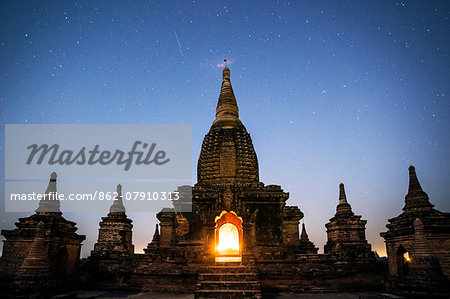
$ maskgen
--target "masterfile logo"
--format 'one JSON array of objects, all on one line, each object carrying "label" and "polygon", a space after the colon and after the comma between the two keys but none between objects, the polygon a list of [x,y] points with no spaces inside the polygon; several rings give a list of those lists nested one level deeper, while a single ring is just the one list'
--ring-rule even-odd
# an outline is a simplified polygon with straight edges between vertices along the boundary
[{"label": "masterfile logo", "polygon": [[179,199],[178,186],[192,184],[192,134],[191,125],[36,125],[9,124],[5,125],[5,147],[6,211],[33,211],[39,200],[34,194],[44,194],[49,175],[54,172],[58,174],[58,200],[62,202],[65,211],[93,210],[104,211],[106,202],[115,198],[112,194],[116,185],[120,183],[124,186],[123,198],[129,210],[148,211],[149,207],[153,211],[166,207],[172,207],[171,201]]},{"label": "masterfile logo", "polygon": [[[99,151],[100,146],[97,143],[92,150],[86,150],[86,147],[82,147],[79,151],[75,152],[71,150],[65,150],[59,151],[60,149],[59,145],[55,144],[51,146],[44,144],[41,145],[33,144],[26,148],[30,150],[30,154],[26,162],[27,165],[32,164],[36,155],[37,157],[35,163],[41,165],[47,157],[48,165],[53,165],[57,164],[62,165],[70,165],[74,164],[81,165],[93,165],[98,163],[102,165],[107,165],[116,162],[117,165],[124,165],[124,170],[128,171],[133,163],[134,155],[136,158],[135,165],[141,165],[143,164],[148,165],[152,163],[156,165],[163,165],[170,161],[170,159],[166,158],[166,151],[160,150],[153,155],[156,145],[156,143],[149,144],[141,141],[135,141],[132,147],[131,151],[125,152],[118,149],[112,152],[108,150]],[[137,148],[141,146],[143,150],[141,151]]]}]

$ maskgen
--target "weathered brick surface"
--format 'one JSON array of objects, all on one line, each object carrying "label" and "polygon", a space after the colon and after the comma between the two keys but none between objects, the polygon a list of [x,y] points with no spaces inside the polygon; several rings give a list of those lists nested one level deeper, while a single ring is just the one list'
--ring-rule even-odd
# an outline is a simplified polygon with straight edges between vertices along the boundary
[{"label": "weathered brick surface", "polygon": [[[405,197],[405,205],[401,214],[395,218],[389,219],[389,223],[385,226],[389,229],[380,235],[385,239],[390,278],[390,287],[394,289],[399,289],[401,285],[406,283],[408,287],[412,289],[414,287],[416,291],[426,288],[425,284],[418,278],[420,274],[413,277],[408,277],[409,272],[408,268],[413,268],[419,265],[424,268],[423,258],[418,259],[418,252],[414,245],[415,241],[415,235],[414,222],[419,219],[423,225],[423,235],[429,251],[429,255],[428,259],[435,259],[439,266],[441,272],[449,279],[450,275],[450,213],[446,213],[436,210],[429,200],[428,196],[422,189],[418,180],[414,167],[410,165],[409,172],[410,179],[409,184],[408,193]],[[430,269],[421,271],[424,273],[427,271],[431,272],[436,271],[436,264],[428,264]],[[409,262],[405,260],[403,255],[406,251],[412,260]],[[430,275],[429,280],[434,280]]]},{"label": "weathered brick surface", "polygon": [[64,277],[72,276],[76,274],[80,253],[81,243],[85,238],[85,236],[81,236],[75,233],[77,229],[74,223],[63,218],[61,213],[45,215],[37,214],[24,218],[20,218],[18,223],[16,223],[17,228],[12,230],[2,230],[2,234],[5,238],[4,243],[2,259],[1,260],[4,271],[10,275],[16,275],[29,251],[35,237],[37,224],[42,221],[46,232],[45,236],[46,252],[49,259],[50,267],[53,274],[59,278]]},{"label": "weathered brick surface", "polygon": [[64,218],[60,210],[60,204],[58,200],[49,200],[49,194],[56,194],[57,175],[54,171],[50,177],[44,199],[40,201],[35,214],[25,218],[20,218],[14,230],[2,230],[1,234],[5,237],[1,262],[2,274],[8,276],[11,280],[15,280],[16,286],[23,287],[31,286],[36,289],[50,287],[47,283],[51,280],[67,282],[76,277],[80,255],[81,243],[86,237],[76,233],[77,229],[74,222],[69,221]]},{"label": "weathered brick surface", "polygon": [[102,217],[99,230],[97,243],[94,245],[94,249],[91,253],[89,271],[93,273],[104,287],[110,287],[125,286],[124,281],[132,270],[132,261],[134,254],[134,246],[132,243],[132,221],[126,215],[122,200],[121,185],[117,185],[117,197],[110,209],[107,217]]},{"label": "weathered brick surface", "polygon": [[362,260],[373,259],[370,245],[367,241],[365,235],[365,226],[367,222],[366,220],[361,220],[361,216],[356,215],[352,212],[350,204],[347,201],[344,186],[341,182],[340,187],[339,203],[337,207],[335,216],[325,225],[327,229],[327,242],[324,248],[324,252],[339,256],[345,259],[350,259],[355,262]]},{"label": "weathered brick surface", "polygon": [[[277,185],[265,185],[259,181],[258,161],[250,136],[238,117],[238,109],[229,79],[229,72],[226,68],[216,113],[216,119],[204,139],[198,163],[198,182],[192,187],[183,186],[183,190],[192,195],[192,213],[176,212],[181,210],[177,203],[174,209],[165,209],[156,215],[160,222],[160,233],[156,230],[152,241],[139,259],[129,281],[130,285],[152,290],[191,291],[199,278],[198,296],[225,296],[230,293],[252,296],[255,286],[255,274],[262,288],[292,291],[354,289],[374,288],[378,271],[374,262],[374,257],[365,238],[365,221],[348,211],[349,204],[340,203],[337,214],[329,227],[329,239],[332,249],[330,254],[318,255],[318,250],[309,239],[305,229],[299,237],[299,221],[304,217],[299,208],[285,205],[290,195]],[[242,219],[243,241],[242,247],[241,282],[236,282],[232,273],[225,271],[221,280],[205,269],[214,265],[216,240],[216,218],[223,211],[233,211]],[[252,276],[245,274],[252,268]]]},{"label": "weathered brick surface", "polygon": [[[341,196],[336,215],[327,223],[328,241],[324,254],[317,254],[318,250],[309,239],[304,226],[299,236],[299,222],[304,216],[298,207],[287,206],[289,194],[277,185],[265,185],[259,181],[258,160],[249,134],[239,118],[239,111],[230,80],[229,68],[225,68],[215,119],[208,134],[204,138],[198,164],[198,182],[193,186],[179,186],[180,200],[174,203],[174,209],[163,209],[157,216],[159,224],[144,254],[135,254],[132,242],[132,222],[127,217],[121,200],[115,202],[107,216],[102,218],[97,241],[89,259],[83,268],[86,287],[139,289],[163,292],[197,292],[197,297],[229,297],[244,296],[260,298],[260,290],[299,291],[358,290],[378,287],[377,282],[379,270],[365,238],[365,221],[354,215],[349,204]],[[75,272],[81,241],[85,238],[75,234],[76,229],[73,223],[67,221],[59,215],[39,215],[19,220],[18,230],[1,232],[6,238],[4,250],[6,268],[13,273],[21,265],[35,239],[35,230],[38,222],[43,221],[52,233],[47,238],[49,257],[57,256],[63,247],[67,254],[60,255],[69,274]],[[240,245],[241,261],[239,265],[216,268],[216,219],[223,211],[235,213],[242,221],[242,241]],[[184,212],[183,205],[192,205],[192,212]]]}]

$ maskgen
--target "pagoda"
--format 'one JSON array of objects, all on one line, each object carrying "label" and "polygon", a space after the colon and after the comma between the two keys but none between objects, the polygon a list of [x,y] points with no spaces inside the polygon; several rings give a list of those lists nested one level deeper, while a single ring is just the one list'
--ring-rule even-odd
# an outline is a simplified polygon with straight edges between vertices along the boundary
[{"label": "pagoda", "polygon": [[[277,185],[266,185],[260,181],[258,160],[250,135],[239,117],[239,110],[230,79],[230,69],[225,67],[214,120],[209,131],[204,138],[197,166],[197,183],[193,186],[179,186],[180,201],[174,202],[174,209],[165,208],[157,214],[159,222],[153,237],[142,256],[136,257],[139,261],[130,279],[130,285],[154,291],[195,292],[197,298],[229,298],[233,297],[250,298],[261,298],[261,289],[271,289],[293,291],[359,288],[374,282],[373,270],[374,259],[370,259],[370,246],[365,239],[365,221],[354,215],[346,202],[338,205],[338,212],[329,227],[330,251],[334,253],[339,246],[345,247],[346,251],[363,258],[359,260],[368,267],[353,267],[350,260],[339,255],[330,253],[319,255],[318,250],[309,239],[304,224],[300,235],[299,222],[303,217],[303,212],[297,207],[286,204],[290,194]],[[334,232],[350,229],[356,233],[356,237],[345,240],[339,237],[335,241],[331,236]],[[192,204],[192,212],[184,212],[187,204]],[[313,277],[323,277],[323,281],[319,281]],[[340,261],[348,260],[344,267]],[[354,284],[347,283],[354,278]]]},{"label": "pagoda", "polygon": [[[403,212],[398,216],[388,220],[390,222],[386,226],[388,230],[380,234],[385,240],[389,271],[389,287],[394,290],[401,288],[401,285],[406,285],[408,289],[414,285],[416,289],[429,287],[429,285],[425,284],[419,280],[414,280],[411,275],[417,278],[421,275],[425,275],[432,270],[433,273],[442,272],[446,279],[450,279],[450,239],[450,213],[442,212],[434,208],[434,205],[430,203],[428,195],[422,188],[419,182],[415,168],[412,164],[409,168],[409,181],[408,192],[405,197],[405,204],[403,208]],[[430,266],[430,269],[424,270],[422,274],[417,275],[417,269],[426,265]],[[441,280],[435,277],[429,277],[429,280]],[[435,269],[440,267],[439,272]],[[409,273],[414,269],[413,273]]]},{"label": "pagoda", "polygon": [[354,262],[360,259],[372,258],[371,246],[367,241],[365,235],[365,226],[367,222],[366,220],[362,220],[361,216],[353,214],[351,206],[347,201],[344,185],[342,182],[339,186],[339,202],[336,209],[336,213],[334,217],[330,219],[330,222],[326,224],[328,240],[324,248],[325,253],[328,253],[338,255],[344,259],[348,259]]},{"label": "pagoda", "polygon": [[17,228],[10,230],[2,230],[1,234],[5,237],[1,261],[2,271],[11,279],[15,281],[16,286],[30,291],[54,287],[54,281],[66,284],[77,278],[81,244],[85,237],[76,233],[77,229],[74,222],[69,221],[64,218],[60,209],[60,203],[57,196],[57,175],[54,171],[50,176],[50,180],[43,199],[39,203],[36,213],[28,217],[22,218],[15,224]]},{"label": "pagoda", "polygon": [[118,183],[116,191],[116,195],[110,208],[107,217],[102,217],[100,224],[97,243],[95,243],[94,248],[91,252],[91,271],[95,273],[97,280],[104,280],[104,284],[112,284],[116,285],[125,279],[131,270],[131,263],[134,253],[134,246],[132,243],[132,220],[127,217],[125,208],[123,204],[122,191],[122,186]]}]

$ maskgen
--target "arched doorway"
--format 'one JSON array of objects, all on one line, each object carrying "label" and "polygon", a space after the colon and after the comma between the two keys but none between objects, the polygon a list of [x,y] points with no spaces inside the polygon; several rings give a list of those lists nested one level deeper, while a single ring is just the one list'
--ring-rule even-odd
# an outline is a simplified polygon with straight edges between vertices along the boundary
[{"label": "arched doorway", "polygon": [[241,262],[242,258],[242,218],[237,216],[235,212],[222,211],[221,215],[216,217],[215,222],[216,222],[215,231],[215,244],[216,262]]},{"label": "arched doorway", "polygon": [[396,254],[397,268],[398,278],[401,282],[405,279],[409,272],[409,263],[411,260],[407,251],[401,244],[397,249]]}]

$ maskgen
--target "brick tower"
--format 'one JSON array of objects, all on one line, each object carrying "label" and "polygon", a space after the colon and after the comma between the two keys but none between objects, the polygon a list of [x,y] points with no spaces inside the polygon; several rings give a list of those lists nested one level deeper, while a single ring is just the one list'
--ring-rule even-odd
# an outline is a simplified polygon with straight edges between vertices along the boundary
[{"label": "brick tower", "polygon": [[[413,257],[416,253],[417,229],[419,229],[419,235],[423,237],[422,242],[427,242],[427,254],[437,259],[441,268],[443,274],[448,278],[450,278],[450,244],[450,213],[442,212],[434,208],[433,204],[430,203],[427,193],[423,191],[416,174],[415,167],[411,165],[409,168],[409,185],[402,213],[398,216],[388,220],[390,222],[386,226],[388,230],[380,234],[385,240],[388,262],[391,287],[395,289],[397,285],[405,282],[410,268],[414,268],[415,261]],[[414,226],[415,219],[419,219],[422,224]]]},{"label": "brick tower", "polygon": [[[315,246],[309,239],[304,228],[300,237],[299,222],[304,216],[298,207],[286,205],[290,194],[277,185],[266,185],[260,181],[258,161],[251,137],[239,116],[239,110],[230,79],[230,70],[226,67],[223,71],[223,77],[214,119],[208,133],[204,137],[197,165],[197,183],[193,186],[182,186],[178,188],[180,199],[174,203],[174,209],[164,209],[157,214],[159,223],[152,240],[142,256],[136,257],[136,265],[129,283],[154,291],[172,291],[195,292],[197,298],[261,298],[260,288],[293,291],[334,289],[349,287],[349,281],[354,281],[351,287],[356,288],[373,284],[375,276],[371,262],[357,267],[337,259],[338,248],[345,248],[349,260],[351,253],[358,254],[359,262],[371,254],[364,232],[366,222],[354,215],[346,200],[342,185],[343,203],[338,206],[338,212],[330,224],[329,247],[333,254],[319,255]],[[192,212],[187,212],[181,207],[192,203]],[[347,238],[343,237],[347,228],[353,233]],[[315,278],[322,277],[323,282]]]},{"label": "brick tower", "polygon": [[115,284],[120,283],[131,270],[131,260],[134,254],[134,246],[132,243],[132,220],[127,217],[125,208],[123,204],[122,193],[122,189],[121,184],[117,185],[116,196],[111,206],[107,217],[102,217],[99,230],[97,243],[94,245],[94,249],[91,253],[92,267],[94,272],[96,272],[98,277],[102,277],[108,283]]},{"label": "brick tower", "polygon": [[300,238],[299,243],[300,253],[305,254],[317,254],[319,248],[315,247],[314,243],[310,241],[308,235],[306,231],[305,225],[306,224],[302,223],[302,229]]},{"label": "brick tower", "polygon": [[336,209],[336,213],[334,217],[330,219],[330,222],[326,224],[328,239],[323,252],[337,255],[342,258],[354,261],[361,258],[364,259],[368,258],[371,254],[371,246],[367,241],[365,235],[365,226],[367,222],[366,220],[361,220],[361,216],[355,215],[352,211],[350,204],[347,202],[344,184],[339,184],[339,203]]},{"label": "brick tower", "polygon": [[[1,234],[5,237],[2,257],[1,261],[3,270],[8,276],[13,278],[19,275],[21,280],[25,279],[29,281],[29,285],[34,285],[38,288],[47,286],[44,281],[49,281],[50,278],[56,281],[67,282],[76,279],[80,254],[81,243],[85,238],[85,236],[76,234],[77,229],[74,222],[69,221],[64,218],[60,209],[60,203],[55,195],[57,192],[57,175],[53,172],[50,177],[50,181],[46,190],[44,199],[40,201],[35,214],[25,218],[20,218],[16,224],[17,228],[10,230],[2,230]],[[32,283],[32,279],[37,280]]]}]

